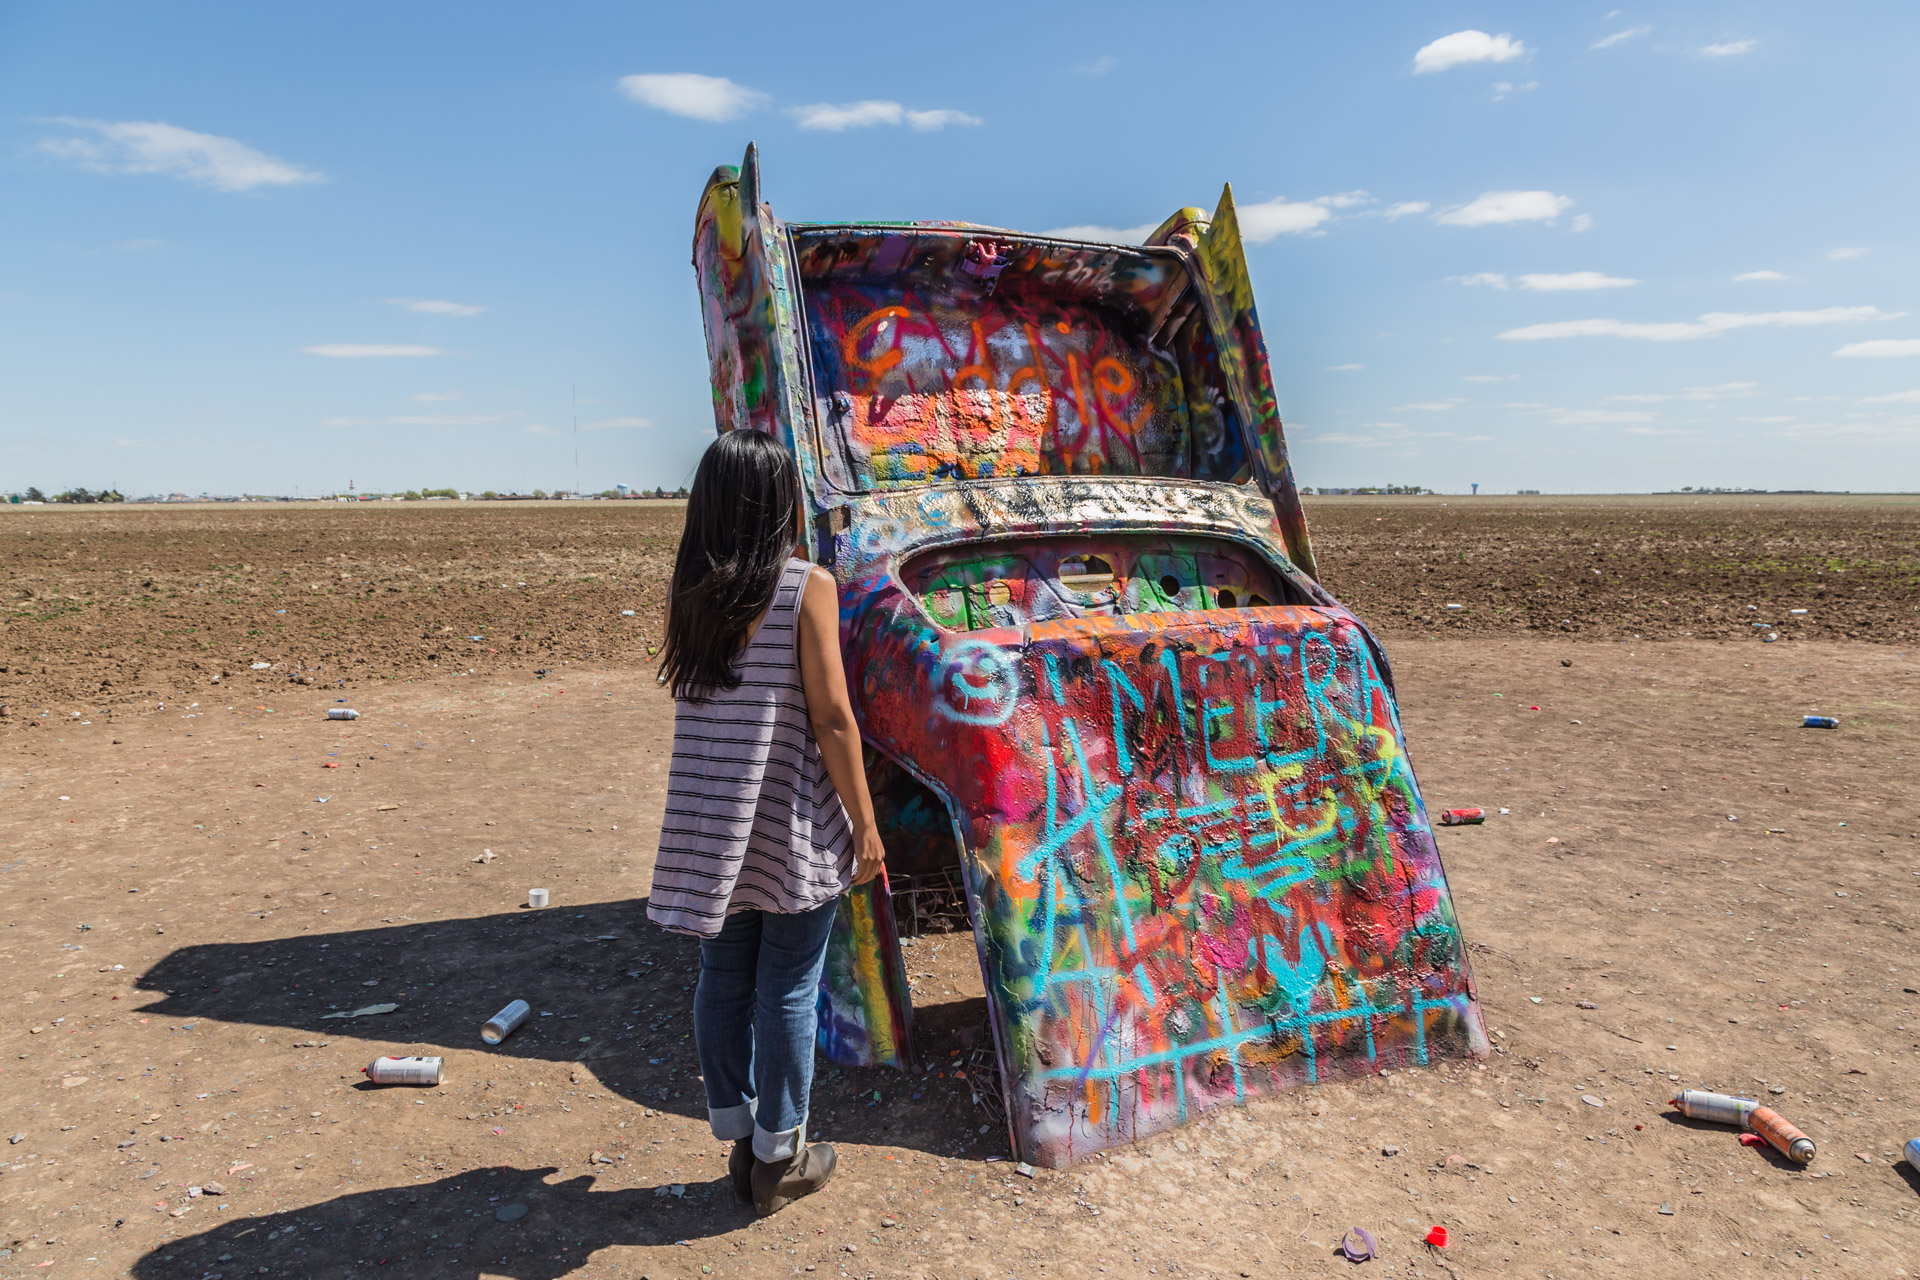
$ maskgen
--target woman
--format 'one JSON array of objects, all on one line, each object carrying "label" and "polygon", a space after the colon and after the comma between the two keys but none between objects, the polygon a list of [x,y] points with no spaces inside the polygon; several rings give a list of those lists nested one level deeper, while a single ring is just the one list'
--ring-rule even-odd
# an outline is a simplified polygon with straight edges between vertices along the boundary
[{"label": "woman", "polygon": [[883,858],[841,661],[836,590],[832,576],[801,558],[804,529],[797,466],[788,450],[763,433],[740,429],[721,436],[706,450],[695,475],[671,584],[659,679],[676,697],[675,735],[666,806],[648,913],[661,926],[701,938],[701,969],[694,1001],[694,1029],[714,1136],[734,1143],[729,1166],[736,1197],[767,1214],[827,1183],[836,1165],[831,1146],[806,1143],[805,1131],[814,1055],[818,983],[839,897],[880,873]]}]

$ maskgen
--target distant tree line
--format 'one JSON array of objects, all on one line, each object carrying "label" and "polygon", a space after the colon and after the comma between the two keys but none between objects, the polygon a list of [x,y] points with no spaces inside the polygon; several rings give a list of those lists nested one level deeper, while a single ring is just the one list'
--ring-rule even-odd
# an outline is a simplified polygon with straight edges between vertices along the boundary
[{"label": "distant tree line", "polygon": [[125,498],[119,491],[112,489],[89,490],[83,487],[76,487],[48,498],[38,487],[30,486],[23,492],[14,496],[14,501],[67,503],[74,504],[125,502]]}]

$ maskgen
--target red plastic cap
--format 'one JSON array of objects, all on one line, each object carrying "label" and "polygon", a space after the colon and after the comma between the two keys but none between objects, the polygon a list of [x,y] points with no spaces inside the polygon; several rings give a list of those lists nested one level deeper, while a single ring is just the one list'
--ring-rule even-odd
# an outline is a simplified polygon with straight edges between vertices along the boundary
[{"label": "red plastic cap", "polygon": [[1425,1236],[1426,1243],[1436,1248],[1443,1248],[1447,1247],[1449,1240],[1447,1228],[1442,1225],[1434,1225]]}]

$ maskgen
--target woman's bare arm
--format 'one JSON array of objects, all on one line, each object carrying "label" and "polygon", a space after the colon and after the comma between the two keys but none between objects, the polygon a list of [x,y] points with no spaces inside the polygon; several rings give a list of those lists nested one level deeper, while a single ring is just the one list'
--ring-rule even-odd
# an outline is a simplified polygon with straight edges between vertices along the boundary
[{"label": "woman's bare arm", "polygon": [[803,687],[814,732],[829,774],[851,820],[856,860],[853,883],[864,884],[879,874],[884,856],[865,775],[860,735],[848,697],[839,640],[837,594],[833,578],[826,570],[815,566],[807,575],[799,616],[799,660]]}]

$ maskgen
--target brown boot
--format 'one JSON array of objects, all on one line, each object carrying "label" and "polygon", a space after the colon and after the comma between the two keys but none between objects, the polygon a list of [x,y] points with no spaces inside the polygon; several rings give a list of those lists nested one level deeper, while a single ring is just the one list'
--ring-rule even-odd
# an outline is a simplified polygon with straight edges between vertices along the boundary
[{"label": "brown boot", "polygon": [[752,1204],[753,1194],[751,1177],[755,1161],[752,1150],[752,1138],[750,1135],[735,1141],[729,1159],[729,1170],[735,1202],[742,1205]]},{"label": "brown boot", "polygon": [[770,1163],[754,1159],[751,1175],[752,1199],[758,1211],[763,1215],[775,1213],[792,1201],[816,1191],[830,1180],[836,1168],[837,1158],[833,1147],[823,1143],[810,1143],[793,1158]]}]

